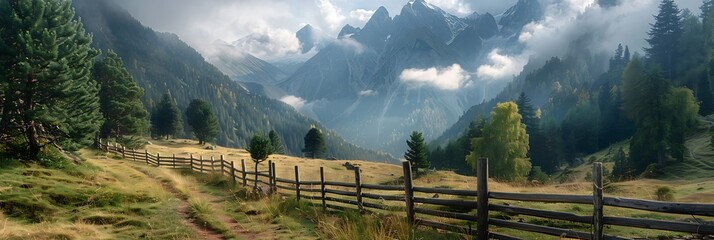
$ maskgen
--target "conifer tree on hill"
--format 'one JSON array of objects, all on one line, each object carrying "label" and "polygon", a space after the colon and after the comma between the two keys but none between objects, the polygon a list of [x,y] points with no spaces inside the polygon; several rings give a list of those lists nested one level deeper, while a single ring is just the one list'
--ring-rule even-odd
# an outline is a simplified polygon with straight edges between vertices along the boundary
[{"label": "conifer tree on hill", "polygon": [[152,136],[159,137],[164,137],[168,140],[172,136],[180,135],[183,131],[183,122],[181,116],[181,112],[169,93],[165,93],[157,105],[152,113],[151,120],[151,128]]},{"label": "conifer tree on hill", "polygon": [[0,116],[0,137],[9,149],[27,159],[37,159],[41,151],[48,146],[72,148],[90,144],[101,123],[97,84],[91,77],[93,58],[99,53],[90,47],[91,36],[85,33],[83,25],[74,19],[74,12],[70,5],[70,1],[58,0],[35,1],[31,0],[0,1],[0,95],[0,105],[2,109]]},{"label": "conifer tree on hill", "polygon": [[125,136],[130,135],[142,135],[149,127],[148,114],[141,101],[144,90],[139,87],[124,67],[123,63],[116,53],[110,50],[105,58],[95,63],[94,70],[94,79],[98,81],[100,88],[99,92],[101,111],[104,117],[104,121],[100,131],[100,138],[114,137],[118,141],[123,141]]},{"label": "conifer tree on hill", "polygon": [[409,148],[405,154],[404,158],[411,163],[412,168],[418,175],[418,168],[428,168],[431,164],[428,159],[428,152],[427,147],[425,141],[421,132],[415,131],[410,134],[410,139],[406,141]]},{"label": "conifer tree on hill", "polygon": [[219,124],[215,115],[209,103],[199,99],[193,99],[186,110],[187,121],[195,136],[199,140],[199,144],[203,144],[214,141],[218,135],[219,131]]},{"label": "conifer tree on hill", "polygon": [[677,50],[679,46],[679,42],[682,31],[682,22],[680,14],[680,10],[674,0],[662,0],[659,6],[659,11],[655,18],[655,22],[648,33],[647,43],[651,46],[645,49],[649,61],[660,66],[666,79],[674,79],[677,73]]},{"label": "conifer tree on hill", "polygon": [[304,147],[302,151],[305,153],[306,157],[313,158],[319,158],[323,155],[327,148],[326,147],[325,141],[321,130],[313,127],[308,132],[304,138]]}]

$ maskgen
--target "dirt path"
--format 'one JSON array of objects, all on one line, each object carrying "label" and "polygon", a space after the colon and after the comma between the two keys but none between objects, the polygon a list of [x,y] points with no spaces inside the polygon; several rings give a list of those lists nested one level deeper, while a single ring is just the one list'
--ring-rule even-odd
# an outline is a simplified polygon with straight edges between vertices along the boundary
[{"label": "dirt path", "polygon": [[[192,228],[198,235],[202,239],[224,239],[227,237],[206,227],[198,223],[198,221],[191,216],[191,211],[189,201],[183,193],[174,186],[167,182],[161,180],[152,174],[137,167],[132,166],[130,167],[142,173],[154,181],[161,184],[165,190],[181,201],[179,205],[178,210],[182,217],[184,217]],[[240,237],[240,239],[249,240],[259,239],[258,234],[251,232],[243,227],[234,219],[226,214],[222,211],[214,211],[214,217],[225,225],[234,236]],[[189,195],[195,198],[206,200],[212,209],[224,209],[223,203],[227,200],[223,198],[202,192],[189,186],[185,190],[190,192]]]},{"label": "dirt path", "polygon": [[149,179],[161,185],[165,190],[173,195],[176,199],[180,200],[177,210],[179,214],[188,224],[187,224],[197,235],[198,239],[215,240],[220,240],[226,238],[222,234],[205,227],[198,223],[197,220],[192,217],[190,213],[191,212],[189,203],[185,196],[180,193],[180,191],[170,184],[162,181],[155,176],[137,167],[131,166],[131,168],[137,171],[142,173]]}]

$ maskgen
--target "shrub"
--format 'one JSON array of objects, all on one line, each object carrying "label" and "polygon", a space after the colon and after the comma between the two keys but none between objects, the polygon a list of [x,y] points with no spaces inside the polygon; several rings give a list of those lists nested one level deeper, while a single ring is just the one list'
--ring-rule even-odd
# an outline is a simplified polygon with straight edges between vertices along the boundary
[{"label": "shrub", "polygon": [[662,201],[672,201],[674,198],[674,191],[670,188],[666,186],[662,186],[657,189],[655,193],[657,200]]},{"label": "shrub", "polygon": [[550,176],[544,172],[542,171],[540,166],[536,166],[532,168],[528,178],[531,182],[536,181],[539,183],[545,183],[550,181]]}]

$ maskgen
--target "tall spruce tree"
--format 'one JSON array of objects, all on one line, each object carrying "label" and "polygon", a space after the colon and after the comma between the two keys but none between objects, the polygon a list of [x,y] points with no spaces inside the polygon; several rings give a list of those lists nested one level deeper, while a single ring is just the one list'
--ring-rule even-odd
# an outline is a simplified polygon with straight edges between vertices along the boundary
[{"label": "tall spruce tree", "polygon": [[322,157],[326,150],[327,149],[322,131],[318,129],[313,127],[308,132],[304,138],[304,147],[302,151],[307,157],[312,158],[318,158]]},{"label": "tall spruce tree", "polygon": [[144,90],[138,86],[134,80],[129,74],[117,54],[110,50],[104,59],[95,63],[93,75],[100,85],[99,95],[100,101],[101,111],[104,117],[104,122],[101,127],[100,138],[114,137],[117,141],[123,141],[124,136],[131,135],[140,135],[145,133],[149,125],[148,118],[148,113],[141,101]]},{"label": "tall spruce tree", "polygon": [[186,111],[187,124],[190,126],[195,136],[199,140],[199,144],[203,144],[214,141],[218,135],[219,131],[219,124],[215,115],[209,103],[199,99],[193,99],[190,103]]},{"label": "tall spruce tree", "polygon": [[677,63],[677,50],[679,46],[678,42],[682,33],[680,11],[674,0],[662,0],[659,6],[659,11],[655,18],[655,23],[651,24],[651,28],[646,39],[650,47],[644,49],[648,58],[652,63],[659,65],[662,69],[664,76],[669,79],[674,79],[677,73],[676,67]]},{"label": "tall spruce tree", "polygon": [[529,137],[529,146],[528,156],[534,166],[539,166],[545,170],[550,170],[554,168],[551,166],[545,166],[546,162],[544,158],[543,140],[540,130],[540,122],[532,105],[529,97],[523,92],[521,92],[516,102],[518,106],[518,111],[522,118],[521,122],[526,125],[526,132]]},{"label": "tall spruce tree", "polygon": [[68,0],[15,0],[0,2],[0,61],[0,84],[1,90],[0,136],[5,143],[9,150],[20,154],[23,158],[36,159],[44,147],[53,145],[68,148],[73,148],[90,143],[101,122],[97,84],[91,77],[93,58],[99,53],[90,47],[91,36],[85,32],[82,24],[74,19],[74,12]]},{"label": "tall spruce tree", "polygon": [[404,158],[411,163],[412,169],[418,174],[418,168],[427,168],[431,165],[428,159],[428,153],[425,141],[421,132],[413,131],[410,136],[410,139],[406,141],[407,145],[410,148],[404,153]]},{"label": "tall spruce tree", "polygon": [[275,153],[282,154],[284,153],[284,148],[281,141],[280,137],[275,130],[271,130],[269,133],[269,137],[271,144],[273,148],[273,152]]},{"label": "tall spruce tree", "polygon": [[683,32],[679,40],[677,66],[678,71],[677,76],[674,80],[680,85],[685,86],[695,91],[695,95],[698,96],[704,91],[698,89],[698,82],[703,72],[708,72],[709,63],[712,58],[712,50],[707,44],[706,34],[702,34],[704,29],[698,18],[692,14],[687,10],[682,11],[683,21]]},{"label": "tall spruce tree", "polygon": [[667,96],[671,88],[669,84],[661,75],[657,69],[653,70],[647,71],[639,57],[634,56],[628,65],[623,75],[623,100],[622,109],[635,123],[635,132],[630,143],[630,150],[628,166],[633,167],[634,172],[642,172],[649,164],[656,163],[664,163],[666,150],[669,147],[670,113],[667,102]]},{"label": "tall spruce tree", "polygon": [[183,131],[183,122],[181,116],[181,112],[169,93],[165,93],[157,105],[152,113],[151,120],[151,128],[152,136],[160,137],[164,137],[168,140],[172,136],[180,135]]}]

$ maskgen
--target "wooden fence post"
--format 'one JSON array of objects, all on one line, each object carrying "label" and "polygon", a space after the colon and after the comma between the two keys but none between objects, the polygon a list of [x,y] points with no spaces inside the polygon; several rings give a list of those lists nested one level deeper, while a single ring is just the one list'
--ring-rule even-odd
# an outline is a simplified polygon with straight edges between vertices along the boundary
[{"label": "wooden fence post", "polygon": [[214,157],[212,155],[211,157],[211,173],[214,173],[215,171]]},{"label": "wooden fence post", "polygon": [[145,161],[148,166],[149,163],[149,155],[148,150],[145,150]]},{"label": "wooden fence post", "polygon": [[122,153],[122,158],[125,159],[126,158],[125,151],[126,153],[125,148],[123,145],[121,149]]},{"label": "wooden fence post", "polygon": [[321,198],[323,210],[327,209],[326,208],[326,204],[325,195],[326,195],[325,190],[325,183],[324,168],[322,167],[320,167],[320,172],[321,190]]},{"label": "wooden fence post", "polygon": [[172,162],[173,160],[172,167],[175,168],[176,168],[176,159],[175,154],[172,154]]},{"label": "wooden fence post", "polygon": [[270,186],[274,189],[272,189],[273,193],[277,193],[278,192],[277,188],[276,171],[276,166],[274,161],[272,164],[272,186]]},{"label": "wooden fence post", "polygon": [[477,230],[477,234],[476,239],[488,239],[489,233],[488,228],[489,224],[488,207],[488,180],[489,176],[488,165],[488,158],[480,158],[477,163]]},{"label": "wooden fence post", "polygon": [[273,194],[273,164],[272,160],[268,160],[268,180],[269,194]]},{"label": "wooden fence post", "polygon": [[98,140],[98,146],[100,150],[103,150],[102,143],[102,142],[101,138],[98,138],[97,142]]},{"label": "wooden fence post", "polygon": [[247,185],[247,177],[245,161],[244,159],[241,159],[241,163],[242,173],[243,186],[246,187]]},{"label": "wooden fence post", "polygon": [[191,153],[189,156],[190,166],[190,170],[193,171],[194,171],[193,164],[194,166],[193,160],[193,156]]},{"label": "wooden fence post", "polygon": [[224,161],[224,155],[220,155],[220,159],[221,171],[221,175],[223,175],[225,170],[224,167],[223,161],[224,163],[225,159]]},{"label": "wooden fence post", "polygon": [[201,173],[203,173],[203,156],[201,155],[199,155],[199,163],[200,161],[199,168]]},{"label": "wooden fence post", "polygon": [[602,240],[604,236],[603,231],[603,190],[602,167],[602,162],[594,162],[592,171],[593,181],[593,204],[594,208],[593,213],[593,240]]},{"label": "wooden fence post", "polygon": [[360,172],[361,172],[360,168],[358,166],[354,168],[355,174],[356,198],[357,197],[358,208],[360,211],[364,211],[362,193],[361,180],[361,176]]},{"label": "wooden fence post", "polygon": [[407,221],[410,225],[415,223],[415,215],[414,210],[413,195],[412,176],[411,165],[409,161],[402,161],[404,177],[405,196],[406,210],[407,217]]},{"label": "wooden fence post", "polygon": [[232,161],[230,162],[231,170],[231,175],[233,182],[234,186],[236,183],[236,178],[235,171],[234,162]]},{"label": "wooden fence post", "polygon": [[133,160],[133,161],[137,161],[136,157],[136,153],[137,153],[135,148],[133,148],[131,149]]},{"label": "wooden fence post", "polygon": [[300,185],[299,170],[298,166],[295,166],[294,169],[295,173],[295,177],[296,195],[296,199],[299,203],[300,199]]},{"label": "wooden fence post", "polygon": [[156,167],[160,167],[161,165],[160,166],[161,160],[160,153],[157,152],[157,162]]},{"label": "wooden fence post", "polygon": [[118,149],[118,144],[116,141],[114,144],[114,151],[117,152],[118,152],[119,148]]}]

